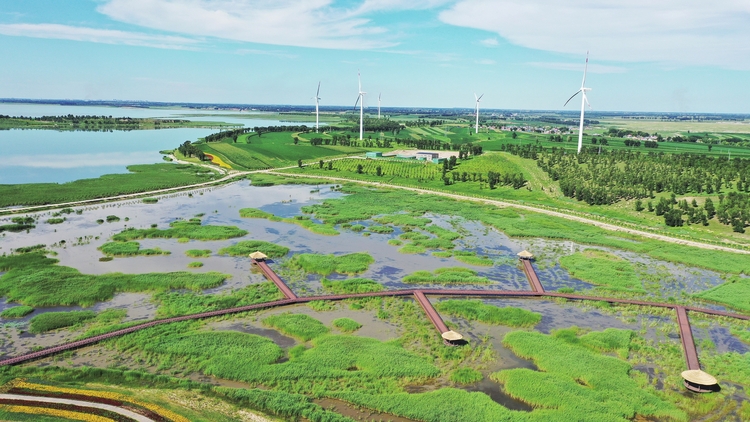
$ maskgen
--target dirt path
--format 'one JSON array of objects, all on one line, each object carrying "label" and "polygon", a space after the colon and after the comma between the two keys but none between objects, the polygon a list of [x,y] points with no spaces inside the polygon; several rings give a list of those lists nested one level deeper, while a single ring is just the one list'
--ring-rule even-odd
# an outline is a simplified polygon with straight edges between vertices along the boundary
[{"label": "dirt path", "polygon": [[579,222],[591,225],[608,230],[622,232],[671,243],[713,250],[746,254],[750,254],[750,251],[723,246],[681,239],[640,230],[623,227],[587,218],[537,207],[496,200],[477,198],[455,194],[412,187],[401,186],[378,182],[372,182],[333,177],[285,173],[279,172],[280,169],[263,171],[266,173],[287,176],[322,179],[334,181],[349,182],[373,186],[406,190],[414,192],[435,195],[459,200],[470,201],[500,207],[508,207],[526,210]]},{"label": "dirt path", "polygon": [[0,394],[0,399],[29,401],[41,403],[55,403],[102,409],[116,413],[140,422],[155,422],[154,420],[134,412],[115,406],[100,403],[66,399],[61,398],[49,397],[32,396],[12,394]]}]

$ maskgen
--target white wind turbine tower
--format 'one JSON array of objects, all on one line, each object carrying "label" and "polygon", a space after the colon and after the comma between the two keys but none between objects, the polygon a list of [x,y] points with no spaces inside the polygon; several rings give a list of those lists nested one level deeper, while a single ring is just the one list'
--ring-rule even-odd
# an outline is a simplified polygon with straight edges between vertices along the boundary
[{"label": "white wind turbine tower", "polygon": [[320,84],[320,80],[319,82],[317,91],[315,97],[312,97],[315,99],[316,115],[316,134],[319,130],[319,100],[321,99],[319,96]]},{"label": "white wind turbine tower", "polygon": [[382,93],[379,93],[378,100],[378,119],[382,118],[381,117],[380,107],[381,105],[381,97]]},{"label": "white wind turbine tower", "polygon": [[565,106],[573,98],[580,93],[582,94],[582,101],[581,110],[579,131],[578,146],[577,151],[579,155],[582,148],[582,139],[583,133],[584,119],[585,105],[588,105],[590,109],[591,107],[587,99],[586,92],[591,90],[590,88],[586,88],[585,85],[586,76],[588,60],[588,51],[587,53],[584,72],[581,88],[566,101]]},{"label": "white wind turbine tower", "polygon": [[476,119],[475,131],[478,135],[479,112],[479,107],[481,99],[482,98],[484,94],[483,94],[478,97],[477,97],[476,93],[474,93],[476,101],[475,109]]},{"label": "white wind turbine tower", "polygon": [[361,78],[359,71],[358,72],[359,91],[357,100],[354,106],[355,110],[358,102],[360,106],[360,135],[359,139],[363,141],[363,107],[364,95],[367,93],[362,91]]}]

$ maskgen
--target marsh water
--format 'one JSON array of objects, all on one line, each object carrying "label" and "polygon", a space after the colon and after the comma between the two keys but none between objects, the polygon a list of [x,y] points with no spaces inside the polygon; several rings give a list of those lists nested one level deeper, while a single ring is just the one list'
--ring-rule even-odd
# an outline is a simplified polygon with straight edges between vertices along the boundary
[{"label": "marsh water", "polygon": [[[82,214],[68,214],[62,224],[51,225],[44,222],[51,216],[51,211],[28,215],[39,217],[37,227],[26,233],[5,233],[0,239],[0,253],[8,253],[18,247],[43,244],[56,253],[61,265],[70,266],[90,275],[114,272],[137,273],[183,271],[202,272],[217,271],[231,275],[226,282],[205,293],[222,293],[265,281],[262,275],[252,270],[248,259],[217,255],[219,249],[247,239],[263,240],[289,247],[291,255],[308,252],[332,254],[367,252],[376,260],[368,270],[357,276],[374,279],[389,289],[414,288],[413,284],[402,283],[403,277],[415,271],[457,266],[468,267],[490,280],[485,286],[418,285],[419,288],[461,288],[507,290],[531,290],[526,277],[518,266],[516,253],[527,248],[539,256],[535,264],[541,283],[550,291],[570,286],[577,291],[593,290],[597,287],[572,277],[557,262],[560,257],[590,247],[569,242],[538,239],[512,239],[495,230],[461,218],[427,214],[434,224],[455,231],[459,226],[463,237],[455,242],[457,250],[468,250],[489,258],[495,265],[488,267],[467,265],[452,258],[439,258],[430,254],[404,254],[387,242],[402,233],[398,227],[393,233],[366,235],[339,227],[340,236],[326,236],[315,234],[295,224],[239,217],[239,209],[248,207],[257,208],[285,217],[300,215],[303,206],[341,197],[342,193],[327,185],[295,185],[258,187],[245,180],[224,186],[162,196],[155,205],[133,200],[78,208]],[[675,325],[673,316],[645,315],[634,317],[587,308],[581,304],[537,299],[481,299],[497,307],[514,306],[542,313],[542,320],[534,329],[544,333],[575,326],[588,330],[601,330],[612,327],[640,331],[647,339],[679,345],[677,332],[658,328]],[[204,224],[237,226],[250,232],[246,237],[220,241],[190,241],[182,244],[175,239],[146,239],[140,241],[142,248],[160,248],[171,255],[118,258],[107,262],[98,261],[104,255],[97,249],[113,235],[129,227],[146,228],[154,224],[163,229],[177,219],[188,219],[200,214]],[[491,373],[510,368],[536,368],[532,362],[518,357],[502,345],[502,338],[510,328],[445,317],[472,342],[490,341],[498,358],[482,370],[484,379],[463,389],[487,393],[496,402],[514,410],[529,411],[529,406],[506,395],[501,385],[488,378]],[[631,253],[601,248],[619,256],[657,269],[665,282],[648,293],[655,299],[683,291],[692,293],[724,282],[719,274],[702,269],[681,267]],[[82,331],[63,330],[35,336],[26,332],[29,318],[43,312],[84,309],[79,307],[41,308],[23,319],[5,320],[0,330],[0,355],[6,357],[72,340]],[[263,316],[284,312],[306,313],[329,326],[334,318],[350,317],[364,326],[355,334],[387,341],[400,337],[399,327],[381,319],[373,312],[340,308],[329,311],[316,311],[307,306],[295,306],[263,311]],[[86,308],[98,311],[115,308],[127,310],[126,322],[155,318],[157,306],[148,293],[119,293],[111,300]],[[211,322],[207,329],[240,331],[268,337],[285,350],[298,342],[261,324],[258,315]],[[717,352],[732,351],[745,354],[749,348],[724,327],[695,328],[696,344],[709,337]],[[105,366],[125,362],[100,348],[98,352],[80,353],[69,362],[72,366],[88,365]],[[313,275],[288,280],[298,295],[324,293],[320,283],[322,276]],[[208,249],[213,252],[206,258],[189,258],[184,253],[190,249]],[[270,264],[285,278],[284,257]],[[121,220],[111,223],[96,223],[114,214]],[[343,403],[321,402],[325,406],[348,409]],[[204,262],[202,269],[187,268],[192,261]],[[1,301],[0,311],[18,305]],[[341,274],[332,274],[328,278],[348,278]],[[362,225],[376,224],[372,221],[361,221]],[[410,392],[426,391],[415,387]],[[433,302],[444,300],[434,296]],[[5,216],[0,223],[10,220]],[[217,383],[232,381],[212,380]]]}]

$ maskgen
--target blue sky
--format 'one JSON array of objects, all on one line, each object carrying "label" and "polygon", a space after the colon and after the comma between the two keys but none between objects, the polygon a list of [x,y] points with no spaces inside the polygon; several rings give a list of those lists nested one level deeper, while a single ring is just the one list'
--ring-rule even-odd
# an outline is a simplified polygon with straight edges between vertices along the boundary
[{"label": "blue sky", "polygon": [[[311,104],[317,83],[321,81],[321,105],[354,105],[357,94],[357,69],[361,70],[367,105],[375,106],[380,92],[383,106],[474,107],[473,93],[484,93],[482,108],[558,110],[580,86],[586,51],[591,51],[587,85],[593,89],[588,95],[593,110],[750,113],[750,1],[728,0],[432,0],[3,0],[0,10],[0,97],[100,99],[278,104]],[[576,110],[576,102],[566,109]]]}]

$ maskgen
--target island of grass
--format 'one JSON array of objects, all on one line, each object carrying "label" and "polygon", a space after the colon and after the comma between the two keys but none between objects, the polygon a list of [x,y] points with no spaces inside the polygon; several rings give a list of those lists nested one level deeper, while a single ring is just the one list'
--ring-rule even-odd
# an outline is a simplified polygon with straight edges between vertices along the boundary
[{"label": "island of grass", "polygon": [[290,268],[298,270],[303,270],[308,273],[313,273],[327,276],[333,273],[346,274],[354,275],[366,271],[375,260],[368,253],[353,253],[339,256],[333,255],[314,254],[307,253],[295,255],[289,260],[287,264]]},{"label": "island of grass", "polygon": [[482,380],[484,378],[481,372],[475,369],[471,368],[459,368],[452,372],[450,376],[450,380],[455,383],[465,385],[472,384]]},{"label": "island of grass", "polygon": [[332,321],[332,325],[337,328],[341,331],[345,333],[351,333],[356,331],[360,329],[363,325],[350,318],[343,317],[341,318],[337,318]]},{"label": "island of grass", "polygon": [[100,246],[98,249],[108,256],[118,257],[137,256],[169,255],[170,251],[164,251],[158,248],[148,249],[140,249],[141,246],[139,242],[131,241],[126,242],[108,242]]},{"label": "island of grass", "polygon": [[523,309],[514,307],[499,307],[486,304],[480,300],[446,300],[438,302],[434,307],[442,313],[463,318],[470,321],[479,321],[490,324],[497,325],[502,325],[512,327],[532,327],[541,322],[541,314]]},{"label": "island of grass", "polygon": [[403,282],[413,284],[421,283],[434,284],[487,284],[492,282],[485,277],[478,276],[476,271],[467,268],[457,267],[446,267],[437,269],[432,272],[428,271],[417,271],[403,278]]},{"label": "island of grass", "polygon": [[21,318],[33,312],[34,308],[30,306],[20,305],[22,306],[17,306],[3,310],[0,314],[0,317],[9,319],[12,318]]},{"label": "island of grass", "polygon": [[145,229],[128,228],[115,235],[111,238],[116,241],[123,242],[134,240],[152,238],[171,238],[195,240],[222,240],[239,237],[246,235],[248,232],[233,226],[202,225],[200,218],[192,218],[188,220],[177,220],[170,223],[170,228],[166,229],[151,228]]},{"label": "island of grass", "polygon": [[104,175],[95,179],[83,179],[71,182],[59,184],[55,183],[40,183],[5,185],[0,185],[0,207],[28,205],[39,205],[79,201],[183,186],[211,181],[217,179],[218,173],[205,168],[188,165],[163,163],[157,164],[127,166],[130,173]]},{"label": "island of grass", "polygon": [[[475,252],[469,251],[455,251],[453,254],[454,258],[459,261],[469,265],[489,267],[494,265],[493,261],[487,256],[477,256]],[[434,253],[432,254],[436,256],[441,256]],[[450,255],[446,256],[450,258]]]},{"label": "island of grass", "polygon": [[308,341],[320,336],[328,333],[330,330],[319,321],[307,315],[302,314],[282,313],[284,314],[273,315],[266,318],[262,321],[264,325],[274,328],[285,334],[299,339],[303,341]]},{"label": "island of grass", "polygon": [[339,235],[340,233],[336,230],[332,224],[322,224],[313,222],[309,216],[296,216],[292,218],[282,218],[255,208],[244,208],[239,211],[242,218],[259,218],[268,219],[269,221],[289,223],[298,225],[314,233],[322,235]]},{"label": "island of grass", "polygon": [[207,249],[191,249],[186,251],[185,250],[185,255],[192,258],[205,258],[210,256],[212,252],[211,250]]},{"label": "island of grass", "polygon": [[585,281],[614,290],[619,290],[639,292],[645,292],[641,282],[638,278],[631,263],[610,253],[594,249],[587,249],[582,252],[560,258],[560,266],[569,271],[570,275]]},{"label": "island of grass", "polygon": [[254,252],[259,251],[271,258],[279,258],[287,255],[289,251],[289,248],[265,241],[255,240],[249,240],[245,241],[241,241],[228,247],[222,248],[218,251],[218,255],[227,255],[237,257],[245,257]]},{"label": "island of grass", "polygon": [[82,274],[74,268],[56,265],[57,260],[49,258],[38,252],[19,255],[11,255],[0,257],[0,271],[8,271],[0,279],[0,295],[8,300],[35,307],[64,306],[89,306],[95,303],[110,300],[116,292],[157,292],[175,289],[185,289],[200,290],[218,286],[230,276],[215,272],[210,272],[195,274],[187,272],[132,274],[112,273],[97,275]]},{"label": "island of grass", "polygon": [[734,276],[724,283],[703,292],[695,294],[694,297],[708,301],[718,303],[746,312],[750,312],[750,279]]},{"label": "island of grass", "polygon": [[204,266],[204,263],[199,261],[193,261],[195,262],[190,262],[188,265],[189,268],[200,268]]},{"label": "island of grass", "polygon": [[47,312],[34,316],[30,321],[29,332],[36,334],[76,325],[96,318],[97,314],[93,311],[70,311],[66,312]]},{"label": "island of grass", "polygon": [[379,283],[374,280],[365,278],[354,278],[342,280],[330,280],[324,277],[321,281],[322,286],[331,293],[340,294],[366,293],[383,291],[385,288]]}]

